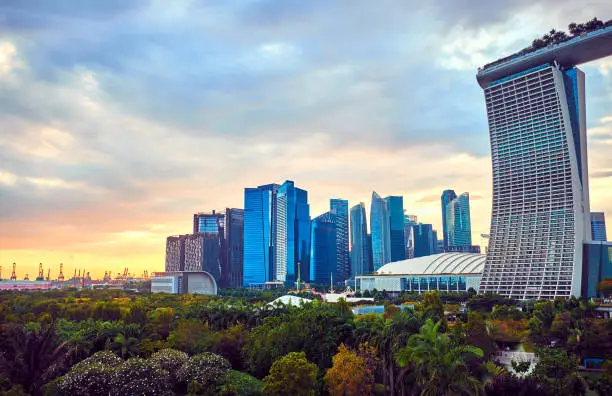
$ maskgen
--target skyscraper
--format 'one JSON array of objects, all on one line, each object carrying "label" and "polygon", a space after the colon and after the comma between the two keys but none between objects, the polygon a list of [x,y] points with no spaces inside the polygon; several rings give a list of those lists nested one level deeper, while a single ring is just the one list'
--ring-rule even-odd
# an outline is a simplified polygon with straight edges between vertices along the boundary
[{"label": "skyscraper", "polygon": [[414,258],[414,239],[413,226],[418,224],[417,216],[413,215],[404,215],[404,225],[405,247],[405,255],[406,259]]},{"label": "skyscraper", "polygon": [[310,272],[309,277],[311,282],[322,284],[329,284],[332,276],[336,284],[339,275],[338,271],[337,254],[337,226],[338,222],[335,214],[327,212],[311,220],[311,235]]},{"label": "skyscraper", "polygon": [[351,254],[351,277],[355,279],[355,275],[368,274],[372,272],[372,264],[371,249],[369,245],[369,241],[367,229],[367,221],[365,207],[364,203],[359,203],[351,208],[350,213]]},{"label": "skyscraper", "polygon": [[445,236],[445,246],[471,246],[472,242],[471,235],[471,225],[469,199],[469,193],[466,192],[453,199],[446,207],[446,212],[447,216],[446,221],[447,233]]},{"label": "skyscraper", "polygon": [[222,232],[224,225],[225,217],[225,213],[218,213],[214,210],[211,212],[203,212],[197,213],[193,215],[193,233],[209,232],[216,233]]},{"label": "skyscraper", "polygon": [[245,286],[260,284],[271,281],[293,282],[297,279],[296,272],[300,261],[302,272],[302,280],[307,280],[310,245],[310,221],[308,200],[306,191],[295,187],[293,181],[286,181],[283,185],[271,184],[258,187],[245,189],[244,238],[244,269],[243,282]]},{"label": "skyscraper", "polygon": [[349,250],[349,230],[348,207],[348,201],[340,199],[330,199],[330,212],[336,216],[337,226],[336,224],[337,247],[336,247],[338,271],[338,281],[343,281],[350,278],[351,274],[349,263],[350,263]]},{"label": "skyscraper", "polygon": [[374,270],[378,270],[383,265],[391,262],[390,232],[389,217],[387,205],[386,201],[380,197],[380,195],[373,191],[372,196],[370,219],[370,225],[372,241],[372,246],[373,266]]},{"label": "skyscraper", "polygon": [[591,212],[591,226],[592,240],[597,241],[607,241],[605,215],[603,212]]},{"label": "skyscraper", "polygon": [[222,260],[221,283],[221,287],[241,287],[243,283],[243,262],[244,240],[244,209],[227,208],[225,214],[224,241],[223,249],[224,253],[224,259]]},{"label": "skyscraper", "polygon": [[441,196],[442,219],[443,225],[443,239],[445,247],[449,246],[449,237],[448,239],[449,232],[448,228],[447,219],[449,216],[448,212],[449,210],[450,204],[457,196],[454,190],[444,190]]},{"label": "skyscraper", "polygon": [[274,260],[276,244],[276,197],[279,186],[275,183],[254,188],[245,188],[244,231],[244,244],[243,285],[248,286],[268,282],[274,279],[275,262]]},{"label": "skyscraper", "polygon": [[499,60],[478,70],[477,80],[484,90],[490,134],[493,172],[493,202],[489,245],[480,288],[481,293],[492,292],[520,299],[580,296],[583,242],[591,238],[587,157],[584,73],[573,66],[612,54],[612,27],[606,27],[536,51],[516,54]]},{"label": "skyscraper", "polygon": [[217,282],[221,279],[222,245],[223,235],[215,232],[199,233],[174,236],[167,237],[166,254],[166,260],[165,271],[205,271],[214,277]]},{"label": "skyscraper", "polygon": [[414,258],[421,257],[431,255],[436,253],[437,249],[437,237],[434,236],[434,232],[432,224],[424,224],[420,223],[414,226],[413,225],[414,245]]},{"label": "skyscraper", "polygon": [[387,206],[389,218],[390,257],[390,261],[394,262],[404,260],[405,258],[405,245],[404,222],[403,196],[389,196],[384,199]]}]

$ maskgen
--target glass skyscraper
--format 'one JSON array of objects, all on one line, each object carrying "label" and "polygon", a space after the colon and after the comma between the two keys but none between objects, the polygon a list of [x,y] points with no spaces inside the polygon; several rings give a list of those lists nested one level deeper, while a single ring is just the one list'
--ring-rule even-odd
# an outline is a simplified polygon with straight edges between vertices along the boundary
[{"label": "glass skyscraper", "polygon": [[351,275],[349,251],[349,224],[348,201],[340,199],[330,199],[330,212],[336,216],[337,225],[336,227],[337,245],[336,249],[338,270],[338,278],[334,280],[342,281],[349,279]]},{"label": "glass skyscraper", "polygon": [[443,222],[443,239],[445,247],[449,246],[449,231],[447,223],[447,219],[449,216],[448,212],[450,207],[450,204],[457,196],[454,190],[444,190],[441,196],[442,222]]},{"label": "glass skyscraper", "polygon": [[258,187],[245,189],[244,238],[244,269],[243,282],[245,286],[260,284],[271,281],[293,282],[297,279],[296,272],[300,261],[302,272],[302,280],[308,280],[308,268],[310,245],[310,218],[307,191],[294,187],[294,182],[286,181],[283,185],[271,184]]},{"label": "glass skyscraper", "polygon": [[222,261],[221,282],[221,287],[241,287],[243,283],[243,278],[244,224],[244,209],[227,208],[225,214],[225,222],[223,248],[224,254],[224,258]]},{"label": "glass skyscraper", "polygon": [[383,265],[391,262],[390,230],[388,209],[386,201],[380,197],[380,195],[373,191],[372,198],[370,216],[370,224],[372,243],[372,248],[373,266],[374,270],[378,270]]},{"label": "glass skyscraper", "polygon": [[413,215],[404,215],[404,225],[405,247],[405,255],[406,259],[414,258],[414,239],[413,226],[418,224],[418,220],[417,216]]},{"label": "glass skyscraper", "polygon": [[605,215],[603,212],[591,212],[591,226],[592,240],[597,241],[607,241]]},{"label": "glass skyscraper", "polygon": [[351,208],[350,213],[351,254],[351,278],[355,278],[356,275],[368,274],[373,271],[372,264],[371,250],[367,229],[367,218],[364,203],[359,203]]},{"label": "glass skyscraper", "polygon": [[493,176],[493,201],[489,245],[480,288],[481,293],[491,292],[520,299],[579,296],[581,290],[583,242],[591,238],[586,137],[586,126],[584,74],[575,65],[612,54],[612,27],[606,27],[527,54],[516,54],[487,65],[479,70],[477,80],[484,90],[490,134]]},{"label": "glass skyscraper", "polygon": [[404,214],[403,201],[403,196],[390,196],[385,198],[385,201],[387,206],[389,218],[390,257],[390,262],[400,261],[406,259],[405,252]]},{"label": "glass skyscraper", "polygon": [[211,213],[203,212],[194,214],[193,218],[193,233],[199,233],[203,232],[216,233],[222,232],[224,226],[225,218],[224,213],[217,213],[213,209]]},{"label": "glass skyscraper", "polygon": [[310,282],[322,284],[330,284],[332,276],[334,283],[338,282],[339,272],[338,274],[337,251],[337,226],[338,222],[335,214],[327,212],[311,220],[311,230],[310,277]]},{"label": "glass skyscraper", "polygon": [[413,226],[414,246],[414,258],[421,257],[431,255],[437,253],[437,238],[434,234],[433,226],[430,224],[424,224],[420,223]]},{"label": "glass skyscraper", "polygon": [[274,260],[276,244],[276,197],[279,186],[275,183],[254,188],[246,188],[244,206],[244,252],[243,275],[243,286],[262,284],[274,280],[275,264]]},{"label": "glass skyscraper", "polygon": [[453,199],[446,207],[446,219],[447,233],[445,236],[445,247],[464,246],[472,246],[471,231],[470,206],[469,203],[469,193],[466,192]]}]

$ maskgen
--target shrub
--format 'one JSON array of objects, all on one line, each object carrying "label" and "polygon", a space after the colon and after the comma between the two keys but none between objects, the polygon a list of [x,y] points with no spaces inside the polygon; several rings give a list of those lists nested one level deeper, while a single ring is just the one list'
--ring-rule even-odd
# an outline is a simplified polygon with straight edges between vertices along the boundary
[{"label": "shrub", "polygon": [[110,391],[110,383],[115,369],[109,365],[101,363],[90,358],[83,361],[74,366],[69,373],[61,377],[56,381],[57,385],[57,389],[60,394],[69,396],[108,395]]},{"label": "shrub", "polygon": [[169,375],[167,371],[162,369],[160,365],[144,359],[138,358],[130,358],[114,370],[110,383],[111,387],[111,395],[123,396],[132,395],[164,395],[169,393],[171,384]]},{"label": "shrub", "polygon": [[149,361],[160,366],[164,370],[168,371],[168,372],[172,378],[176,377],[178,371],[189,358],[189,356],[184,352],[173,349],[164,349],[152,354]]}]

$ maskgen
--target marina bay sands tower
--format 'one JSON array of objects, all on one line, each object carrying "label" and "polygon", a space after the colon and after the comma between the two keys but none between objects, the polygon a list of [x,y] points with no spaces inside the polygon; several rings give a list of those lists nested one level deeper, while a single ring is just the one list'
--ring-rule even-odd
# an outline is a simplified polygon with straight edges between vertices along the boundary
[{"label": "marina bay sands tower", "polygon": [[489,64],[479,69],[477,80],[484,91],[490,135],[493,176],[493,199],[489,246],[480,287],[480,293],[492,292],[519,299],[549,299],[580,295],[583,272],[583,243],[591,239],[585,107],[585,75],[576,65],[612,55],[612,26],[606,26],[539,49],[531,48]]}]

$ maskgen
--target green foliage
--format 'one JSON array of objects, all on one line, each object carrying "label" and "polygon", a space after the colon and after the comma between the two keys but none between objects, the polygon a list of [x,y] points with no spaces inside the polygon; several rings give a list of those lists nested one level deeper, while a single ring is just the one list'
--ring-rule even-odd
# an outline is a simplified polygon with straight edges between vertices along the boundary
[{"label": "green foliage", "polygon": [[223,384],[220,388],[220,392],[221,394],[241,396],[259,396],[263,395],[263,382],[245,373],[231,369],[225,376]]},{"label": "green foliage", "polygon": [[537,380],[542,389],[548,394],[558,396],[577,396],[586,394],[586,385],[584,379],[578,375],[578,369],[579,361],[576,356],[572,356],[562,349],[556,349],[542,348],[537,351],[537,355],[539,360],[534,369],[533,375]]},{"label": "green foliage", "polygon": [[112,376],[110,380],[110,387],[111,395],[123,396],[128,395],[164,395],[170,393],[171,380],[168,372],[162,369],[159,365],[147,360],[139,358],[132,358],[124,362],[113,370]]},{"label": "green foliage", "polygon": [[223,378],[230,368],[229,362],[222,357],[216,354],[206,352],[190,357],[177,372],[177,381],[188,386],[194,382],[202,387],[206,387],[220,383]]},{"label": "green foliage", "polygon": [[172,378],[176,377],[178,371],[189,358],[189,356],[184,352],[173,349],[163,349],[159,351],[154,353],[153,353],[149,359],[152,363],[160,366],[163,370],[167,371]]},{"label": "green foliage", "polygon": [[453,344],[448,335],[439,333],[440,322],[435,324],[430,318],[426,322],[421,328],[420,333],[411,336],[406,347],[399,350],[395,356],[397,363],[402,367],[412,367],[416,379],[416,383],[422,394],[428,395],[447,394],[472,394],[477,395],[483,393],[483,387],[481,382],[470,374],[466,363],[471,359],[484,357],[481,349],[473,346],[466,345],[460,346]]},{"label": "green foliage", "polygon": [[302,352],[292,352],[276,360],[273,364],[270,370],[270,374],[263,379],[264,384],[263,391],[265,395],[276,396],[292,395],[299,396],[310,396],[315,394],[315,390],[317,386],[317,366],[306,359],[306,354]]}]

